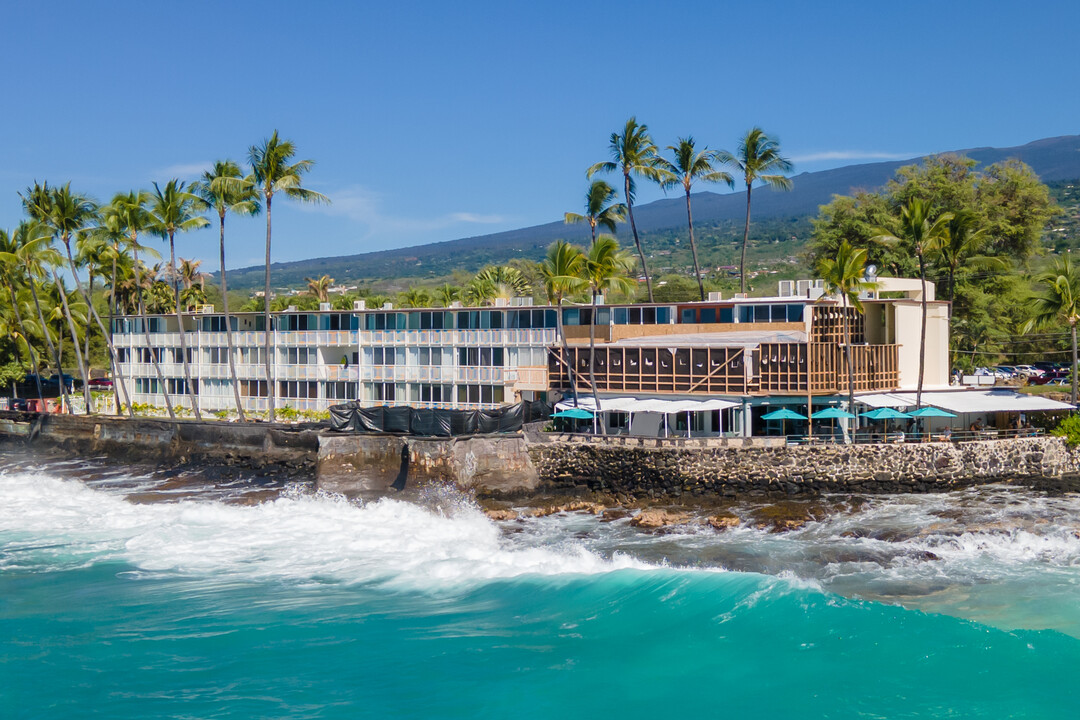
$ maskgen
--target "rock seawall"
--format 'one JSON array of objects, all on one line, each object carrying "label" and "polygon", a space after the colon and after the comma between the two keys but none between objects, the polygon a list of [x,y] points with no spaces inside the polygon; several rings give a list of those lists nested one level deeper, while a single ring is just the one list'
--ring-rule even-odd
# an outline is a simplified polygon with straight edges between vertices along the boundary
[{"label": "rock seawall", "polygon": [[1008,440],[949,443],[767,447],[718,447],[685,445],[670,447],[636,447],[632,445],[558,441],[531,444],[529,451],[544,487],[556,491],[578,489],[643,497],[724,497],[831,492],[857,492],[876,493],[944,491],[968,485],[1006,480],[1038,481],[1080,473],[1080,460],[1059,437],[1039,437]]}]

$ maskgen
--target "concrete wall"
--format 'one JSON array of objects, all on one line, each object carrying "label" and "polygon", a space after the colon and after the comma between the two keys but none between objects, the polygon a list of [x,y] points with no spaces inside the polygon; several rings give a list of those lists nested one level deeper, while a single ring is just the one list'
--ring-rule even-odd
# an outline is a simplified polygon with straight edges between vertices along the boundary
[{"label": "concrete wall", "polygon": [[370,435],[325,433],[320,438],[317,471],[318,487],[331,492],[354,493],[384,493],[393,490],[412,490],[434,482],[450,482],[463,489],[475,490],[487,494],[506,494],[525,493],[535,489],[540,481],[527,449],[527,443],[523,435],[479,436],[448,438],[419,438],[388,435]]},{"label": "concrete wall", "polygon": [[545,488],[556,491],[582,489],[644,497],[729,497],[737,495],[796,494],[807,492],[927,492],[1002,480],[1055,478],[1080,471],[1080,463],[1061,438],[1042,437],[1000,441],[884,445],[761,447],[699,447],[688,444],[683,447],[641,447],[592,443],[549,442],[532,444],[529,450]]},{"label": "concrete wall", "polygon": [[[898,345],[899,382],[901,389],[914,390],[918,383],[919,353],[921,322],[921,305],[917,303],[895,303],[895,341]],[[933,304],[928,306],[926,363],[924,375],[924,387],[929,388],[949,386],[948,319],[948,307],[944,304]]]}]

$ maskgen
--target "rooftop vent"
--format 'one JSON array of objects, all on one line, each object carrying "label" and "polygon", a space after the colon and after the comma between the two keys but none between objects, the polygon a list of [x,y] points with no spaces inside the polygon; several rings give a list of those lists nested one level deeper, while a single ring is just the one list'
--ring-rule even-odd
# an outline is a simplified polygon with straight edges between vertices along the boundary
[{"label": "rooftop vent", "polygon": [[733,298],[737,300],[742,299],[747,299],[749,294],[745,293],[735,293],[733,297]]},{"label": "rooftop vent", "polygon": [[366,300],[355,300],[353,303],[353,310],[357,311],[366,310]]},{"label": "rooftop vent", "polygon": [[450,303],[449,307],[452,308],[459,308],[463,307],[462,303],[459,301],[454,300]]},{"label": "rooftop vent", "polygon": [[288,312],[296,312],[298,307],[294,305],[290,305],[286,307],[285,311]]},{"label": "rooftop vent", "polygon": [[387,310],[392,310],[394,306],[392,302],[387,302],[383,305],[382,309]]}]

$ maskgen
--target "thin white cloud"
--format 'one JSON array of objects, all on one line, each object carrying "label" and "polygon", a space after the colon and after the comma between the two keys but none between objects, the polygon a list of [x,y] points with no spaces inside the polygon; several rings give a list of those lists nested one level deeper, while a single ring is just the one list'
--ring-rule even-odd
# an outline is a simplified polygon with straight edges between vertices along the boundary
[{"label": "thin white cloud", "polygon": [[794,156],[790,159],[797,163],[805,163],[840,160],[898,160],[918,157],[918,153],[894,153],[875,151],[843,150],[839,151],[826,151]]},{"label": "thin white cloud", "polygon": [[299,205],[298,207],[308,211],[346,218],[365,227],[369,236],[392,237],[412,236],[422,233],[429,233],[461,225],[490,225],[508,222],[511,218],[507,216],[460,211],[429,217],[404,217],[384,212],[382,194],[355,184],[327,194],[331,201],[329,205]]},{"label": "thin white cloud", "polygon": [[161,168],[156,169],[152,171],[154,177],[166,179],[178,178],[182,180],[192,179],[200,175],[212,166],[212,162],[206,161],[207,162],[187,163],[176,164]]}]

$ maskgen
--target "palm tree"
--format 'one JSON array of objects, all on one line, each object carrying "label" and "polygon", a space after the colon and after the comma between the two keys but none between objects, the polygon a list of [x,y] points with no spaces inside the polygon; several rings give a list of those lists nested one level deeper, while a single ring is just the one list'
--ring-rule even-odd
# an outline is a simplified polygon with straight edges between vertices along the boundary
[{"label": "palm tree", "polygon": [[[80,313],[77,317],[76,312],[80,307],[69,301],[69,297],[60,274],[60,268],[64,265],[64,261],[60,254],[51,248],[43,254],[42,260],[45,266],[51,272],[53,280],[52,291],[58,295],[62,309],[72,340],[72,345],[81,376],[86,415],[92,414],[94,409],[90,393],[86,368],[86,361],[81,350],[76,320],[80,321],[84,328],[88,328],[88,320],[85,313]],[[64,384],[61,371],[61,385]]]},{"label": "palm tree", "polygon": [[165,377],[160,366],[161,348],[156,348],[151,341],[147,311],[146,297],[154,284],[139,256],[140,249],[157,258],[158,253],[151,248],[141,245],[138,241],[139,235],[148,230],[152,220],[146,208],[150,201],[150,194],[144,191],[131,191],[127,193],[118,193],[104,209],[103,213],[116,228],[127,235],[132,257],[133,285],[139,324],[141,327],[146,345],[170,419],[175,420],[175,414]]},{"label": "palm tree", "polygon": [[[25,275],[45,342],[59,375],[63,378],[62,356],[50,333],[50,324],[47,322],[37,290],[37,277],[44,275],[47,254],[56,252],[50,246],[52,238],[51,230],[37,221],[23,221],[17,228],[12,237],[14,262]],[[63,402],[69,408],[71,407],[66,382],[60,381],[60,391]]]},{"label": "palm tree", "polygon": [[852,359],[850,325],[850,317],[847,310],[849,303],[856,313],[862,314],[865,310],[859,297],[862,291],[875,289],[878,283],[865,280],[865,268],[867,260],[867,249],[854,249],[845,239],[839,246],[836,257],[823,259],[819,265],[819,272],[825,284],[827,293],[831,295],[839,295],[841,299],[845,360],[847,365],[849,410],[853,413],[854,403],[854,372]]},{"label": "palm tree", "polygon": [[622,135],[617,132],[611,134],[609,142],[609,152],[613,160],[594,164],[587,171],[588,178],[599,172],[612,172],[621,171],[623,176],[626,207],[636,248],[642,265],[642,271],[646,280],[649,302],[653,302],[653,296],[651,280],[636,227],[632,208],[636,189],[634,176],[640,176],[655,182],[664,183],[670,179],[668,172],[658,165],[657,147],[650,136],[646,125],[637,123],[634,116],[626,122]]},{"label": "palm tree", "polygon": [[307,284],[307,293],[318,300],[321,303],[329,302],[329,288],[333,285],[334,279],[325,274],[316,279],[305,277]]},{"label": "palm tree", "polygon": [[294,144],[287,140],[280,140],[276,129],[261,145],[249,147],[249,157],[254,183],[265,205],[266,218],[265,278],[263,307],[264,313],[265,366],[268,394],[268,418],[272,423],[275,419],[274,402],[275,391],[272,373],[272,341],[270,316],[271,240],[272,199],[276,193],[303,202],[330,202],[326,196],[301,186],[302,178],[315,163],[311,160],[293,161],[296,151]]},{"label": "palm tree", "polygon": [[481,270],[465,288],[465,297],[471,304],[480,305],[493,302],[498,299],[507,300],[516,297],[527,295],[531,293],[531,288],[527,279],[519,269],[508,265],[498,266],[491,265]]},{"label": "palm tree", "polygon": [[609,230],[614,235],[617,231],[616,224],[626,220],[627,208],[625,204],[613,202],[617,199],[617,191],[603,180],[595,180],[590,185],[585,198],[585,214],[565,213],[565,223],[570,224],[588,223],[591,234],[590,246],[595,241],[598,227]]},{"label": "palm tree", "polygon": [[[75,281],[78,295],[89,311],[89,316],[97,321],[101,328],[103,336],[107,333],[82,286],[71,245],[72,237],[91,224],[98,218],[98,206],[87,197],[71,191],[70,183],[49,189],[48,183],[40,184],[36,183],[27,189],[25,195],[21,195],[23,206],[29,216],[51,228],[55,238],[59,239],[65,248],[69,269]],[[86,363],[88,359],[77,346],[76,353],[88,414],[92,412],[88,385],[89,373]],[[70,311],[66,292],[60,287],[65,312]],[[76,332],[72,318],[68,317],[68,323],[74,337]],[[114,368],[118,366],[113,349],[109,348]],[[87,322],[85,331],[88,336],[90,330]]]},{"label": "palm tree", "polygon": [[956,275],[964,266],[985,269],[1006,269],[1007,263],[1002,258],[980,255],[979,252],[988,240],[986,227],[979,227],[977,218],[973,213],[962,211],[955,214],[948,224],[943,238],[934,247],[936,258],[946,271],[947,277],[947,298],[951,304],[955,298]]},{"label": "palm tree", "polygon": [[454,302],[460,299],[461,295],[461,289],[446,283],[435,291],[435,302],[444,307],[448,307]]},{"label": "palm tree", "polygon": [[1063,321],[1069,325],[1071,345],[1071,403],[1076,406],[1078,397],[1078,359],[1077,324],[1080,319],[1080,270],[1074,266],[1068,256],[1063,256],[1056,259],[1050,269],[1042,273],[1035,278],[1037,284],[1041,286],[1041,292],[1032,298],[1035,312],[1034,317],[1026,324],[1024,331],[1029,332],[1036,327]]},{"label": "palm tree", "polygon": [[175,250],[175,234],[209,226],[209,222],[198,214],[200,199],[185,189],[185,183],[173,178],[162,189],[157,183],[153,183],[154,191],[150,198],[148,230],[169,242],[170,255],[169,270],[175,296],[174,312],[177,320],[182,364],[186,389],[196,419],[201,419],[198,397],[192,382],[187,351],[186,332],[183,318]]},{"label": "palm tree", "polygon": [[399,295],[399,302],[401,307],[416,308],[431,307],[431,297],[428,291],[423,288],[412,287]]},{"label": "palm tree", "polygon": [[240,422],[246,421],[239,390],[239,384],[236,371],[227,286],[225,256],[225,219],[228,212],[243,215],[256,215],[260,210],[259,195],[252,175],[244,176],[240,168],[236,163],[227,160],[215,162],[211,170],[204,172],[200,180],[193,184],[191,191],[200,198],[205,205],[218,213],[220,233],[219,247],[220,265],[220,280],[230,374],[236,408]]},{"label": "palm tree", "polygon": [[717,157],[720,161],[733,167],[741,174],[746,185],[746,215],[740,265],[740,291],[746,294],[746,254],[751,213],[751,197],[753,182],[761,181],[778,190],[790,190],[793,182],[781,173],[791,172],[793,164],[781,155],[778,141],[768,136],[759,127],[754,127],[740,139],[735,156],[722,151]]},{"label": "palm tree", "polygon": [[17,296],[16,288],[20,285],[23,273],[16,255],[18,246],[14,238],[0,228],[0,282],[8,288],[10,298],[15,319],[20,333],[26,344],[34,376],[39,401],[44,404],[43,390],[40,377],[41,371],[40,363],[21,311],[20,302]]},{"label": "palm tree", "polygon": [[[590,324],[590,351],[589,374],[594,402],[594,432],[597,426],[596,419],[600,411],[595,374],[595,335],[598,295],[612,290],[620,292],[629,292],[634,283],[628,276],[633,269],[633,259],[629,252],[620,249],[617,241],[611,236],[601,235],[587,252],[581,267],[581,277],[589,289],[592,309]],[[601,432],[604,426],[600,425]]]},{"label": "palm tree", "polygon": [[928,312],[926,282],[926,256],[937,248],[948,233],[948,225],[954,216],[947,212],[932,219],[933,209],[929,203],[919,198],[911,198],[901,209],[898,234],[892,232],[886,228],[879,228],[876,236],[871,240],[876,242],[897,243],[907,242],[911,245],[919,261],[921,288],[921,323],[919,357],[919,369],[916,402],[916,408],[921,407],[921,398],[924,381],[926,330]]},{"label": "palm tree", "polygon": [[673,152],[674,162],[661,158],[661,166],[673,175],[673,180],[667,185],[681,184],[685,193],[689,232],[689,240],[692,252],[695,274],[699,288],[700,300],[705,301],[705,293],[697,255],[693,226],[691,203],[691,189],[695,180],[714,183],[724,183],[733,189],[734,185],[733,176],[728,172],[716,169],[713,164],[723,159],[718,153],[707,149],[697,150],[693,138],[689,136],[685,138],[679,138],[677,145],[667,147]]},{"label": "palm tree", "polygon": [[557,319],[557,333],[562,345],[562,354],[560,360],[567,368],[575,408],[578,403],[578,394],[575,374],[576,368],[568,361],[569,353],[566,338],[563,331],[562,304],[566,295],[578,292],[586,287],[586,281],[582,279],[585,257],[581,249],[560,239],[548,248],[547,256],[540,264],[539,270],[545,286],[548,302],[556,307]]},{"label": "palm tree", "polygon": [[194,286],[202,283],[203,275],[199,269],[202,262],[201,260],[192,260],[180,258],[180,263],[178,269],[178,278],[185,289],[190,289]]}]

